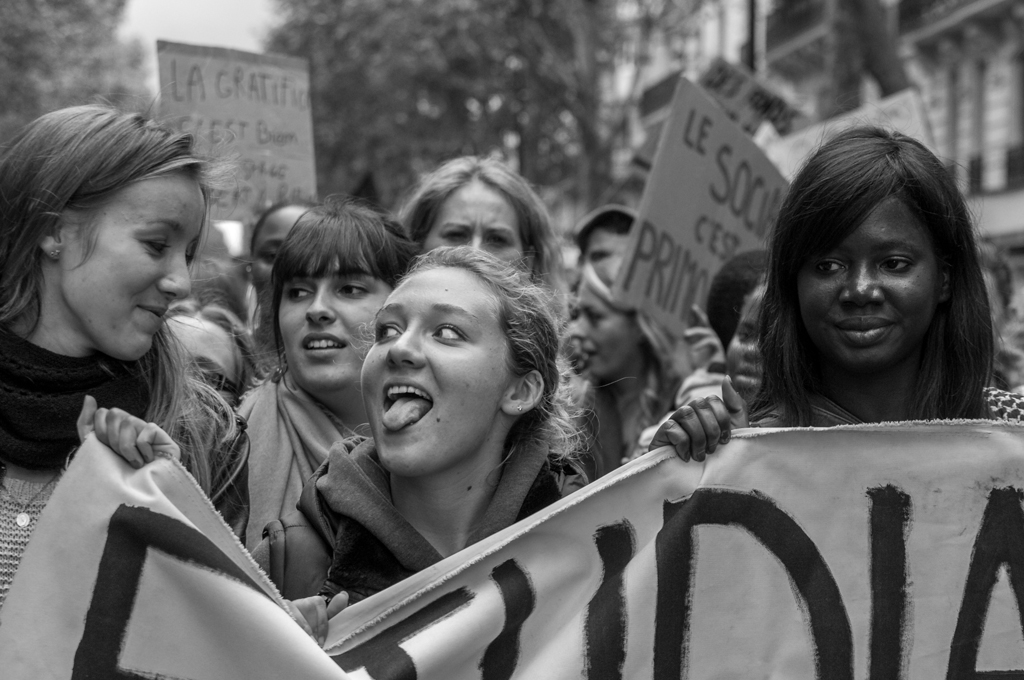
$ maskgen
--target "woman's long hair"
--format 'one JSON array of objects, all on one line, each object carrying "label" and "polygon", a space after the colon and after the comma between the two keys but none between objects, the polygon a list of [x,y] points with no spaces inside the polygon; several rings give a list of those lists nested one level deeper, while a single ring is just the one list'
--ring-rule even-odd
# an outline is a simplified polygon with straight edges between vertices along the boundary
[{"label": "woman's long hair", "polygon": [[990,378],[993,358],[991,319],[985,286],[978,260],[977,239],[967,204],[950,173],[936,156],[911,137],[874,127],[859,127],[842,132],[822,146],[799,171],[783,203],[770,237],[767,288],[760,316],[759,348],[763,358],[764,380],[752,407],[754,420],[775,410],[787,425],[804,426],[811,424],[811,395],[822,393],[820,358],[801,320],[796,278],[803,264],[831,250],[860,226],[873,209],[890,197],[901,201],[927,230],[940,266],[949,274],[950,300],[939,305],[923,341],[921,364],[910,413],[915,419],[988,417],[982,393]]},{"label": "woman's long hair", "polygon": [[[29,124],[8,144],[0,161],[0,326],[33,329],[40,316],[43,279],[41,239],[57,232],[69,214],[76,214],[87,239],[86,259],[95,235],[92,216],[130,184],[157,177],[180,174],[194,180],[208,206],[219,166],[197,153],[192,135],[176,132],[152,120],[104,106],[79,106],[47,113]],[[152,349],[140,360],[151,394],[145,418],[158,424],[181,445],[183,461],[208,494],[214,471],[211,452],[236,436],[236,425],[230,406],[188,369],[188,364],[168,330],[163,326],[154,336]],[[201,239],[208,226],[204,218]]]},{"label": "woman's long hair", "polygon": [[443,204],[454,192],[476,180],[502,195],[514,210],[526,256],[533,256],[532,272],[536,282],[546,284],[559,293],[565,293],[564,273],[561,252],[548,212],[540,198],[525,179],[498,160],[484,157],[464,156],[448,161],[419,180],[401,211],[401,219],[410,237],[422,246],[437,219]]}]

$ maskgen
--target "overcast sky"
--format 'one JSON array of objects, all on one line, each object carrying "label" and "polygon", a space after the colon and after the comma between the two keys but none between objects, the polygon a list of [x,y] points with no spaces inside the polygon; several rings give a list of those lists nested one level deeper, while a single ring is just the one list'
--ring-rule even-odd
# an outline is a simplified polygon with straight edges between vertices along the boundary
[{"label": "overcast sky", "polygon": [[157,92],[156,43],[157,39],[194,44],[226,47],[255,52],[262,52],[262,40],[273,21],[274,0],[128,0],[121,32],[124,38],[139,38],[147,49],[148,86],[153,93]]}]

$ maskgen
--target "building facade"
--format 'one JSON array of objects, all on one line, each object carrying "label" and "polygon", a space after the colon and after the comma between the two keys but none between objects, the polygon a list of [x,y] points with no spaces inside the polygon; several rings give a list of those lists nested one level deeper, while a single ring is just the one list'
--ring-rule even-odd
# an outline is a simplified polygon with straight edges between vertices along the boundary
[{"label": "building facade", "polygon": [[914,81],[920,86],[928,110],[937,152],[948,161],[969,197],[984,236],[1009,250],[1019,269],[1024,269],[1024,0],[903,0],[898,7],[901,45]]},{"label": "building facade", "polygon": [[[936,152],[955,173],[969,199],[983,237],[1007,249],[1019,273],[1024,273],[1024,0],[882,0],[892,30],[898,36],[899,52],[910,80],[923,94]],[[880,95],[871,78],[864,76],[856,47],[849,44],[856,34],[850,25],[849,4],[839,0],[775,0],[767,21],[765,76],[782,89],[813,119],[820,120],[839,100],[841,109],[870,103]]]}]

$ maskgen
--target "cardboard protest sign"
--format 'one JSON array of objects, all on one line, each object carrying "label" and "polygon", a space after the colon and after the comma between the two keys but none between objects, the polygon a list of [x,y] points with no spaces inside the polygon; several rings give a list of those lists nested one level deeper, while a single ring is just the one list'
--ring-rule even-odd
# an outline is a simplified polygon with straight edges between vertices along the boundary
[{"label": "cardboard protest sign", "polygon": [[874,125],[900,132],[916,139],[935,152],[934,142],[923,101],[917,89],[909,88],[877,102],[865,105],[853,111],[806,128],[777,140],[768,145],[765,152],[785,178],[792,179],[802,165],[818,147],[838,132],[859,125]]},{"label": "cardboard protest sign", "polygon": [[84,680],[88,678],[172,678],[184,680],[241,680],[296,677],[341,680],[346,676],[280,607],[280,598],[188,474],[179,464],[165,459],[135,470],[91,437],[79,450],[39,520],[0,614],[0,675],[6,680]]},{"label": "cardboard protest sign", "polygon": [[316,195],[316,184],[308,64],[304,59],[281,55],[248,53],[237,50],[158,41],[157,47],[161,93],[160,102],[161,117],[176,129],[194,134],[216,153],[237,159],[238,167],[235,185],[215,195],[212,207],[213,219],[247,221],[272,203],[286,200],[297,201],[311,199]]},{"label": "cardboard protest sign", "polygon": [[765,234],[780,205],[787,183],[755,144],[701,88],[683,79],[676,90],[671,114],[662,133],[652,172],[648,179],[614,291],[623,302],[645,310],[677,333],[686,328],[693,304],[704,304],[710,280],[723,263],[738,253],[763,247]]},{"label": "cardboard protest sign", "polygon": [[749,135],[753,135],[764,121],[771,123],[779,135],[787,135],[805,122],[806,117],[781,97],[759,82],[749,70],[742,66],[731,63],[718,56],[701,76],[698,82],[729,114],[732,119]]},{"label": "cardboard protest sign", "polygon": [[870,425],[824,430],[747,431],[702,464],[684,464],[666,449],[647,455],[533,517],[348,610],[333,621],[328,645],[343,669],[360,678],[504,678],[830,678],[974,678],[981,670],[1017,678],[1024,668],[1024,623],[1019,612],[1024,592],[1024,429],[1002,423]]},{"label": "cardboard protest sign", "polygon": [[[769,122],[777,135],[786,135],[806,124],[806,117],[783,98],[764,85],[744,66],[731,63],[721,57],[716,57],[697,82],[748,135],[755,136],[763,122]],[[666,96],[666,89],[671,95],[680,80],[679,74],[673,74],[644,91],[638,106],[641,119],[645,129],[645,139],[631,161],[644,171],[651,169],[662,130],[670,108],[671,96]],[[649,102],[656,104],[656,109]]]}]

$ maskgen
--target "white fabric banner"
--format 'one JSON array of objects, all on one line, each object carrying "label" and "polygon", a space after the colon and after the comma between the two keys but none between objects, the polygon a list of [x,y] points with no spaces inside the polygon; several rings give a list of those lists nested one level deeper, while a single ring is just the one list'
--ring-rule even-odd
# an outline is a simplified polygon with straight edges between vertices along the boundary
[{"label": "white fabric banner", "polygon": [[246,680],[260,678],[344,679],[345,675],[280,607],[280,598],[189,475],[177,462],[161,459],[136,471],[91,436],[80,448],[40,518],[0,614],[0,677],[4,680],[86,680],[131,679]]},{"label": "white fabric banner", "polygon": [[813,430],[747,431],[702,464],[683,463],[666,449],[649,454],[535,516],[344,612],[334,620],[328,649],[354,678],[587,678],[591,679],[646,678],[973,678],[977,671],[1015,671],[1024,678],[1024,638],[1020,603],[1024,597],[1024,428],[995,423],[870,426]]},{"label": "white fabric banner", "polygon": [[1024,508],[1024,427],[985,422],[743,432],[703,464],[682,463],[667,449],[647,455],[540,513],[349,609],[331,621],[327,656],[276,606],[274,593],[180,467],[164,461],[133,472],[95,443],[82,448],[44,513],[0,616],[0,674],[4,678],[342,678],[552,678],[923,678],[1024,677]]}]

